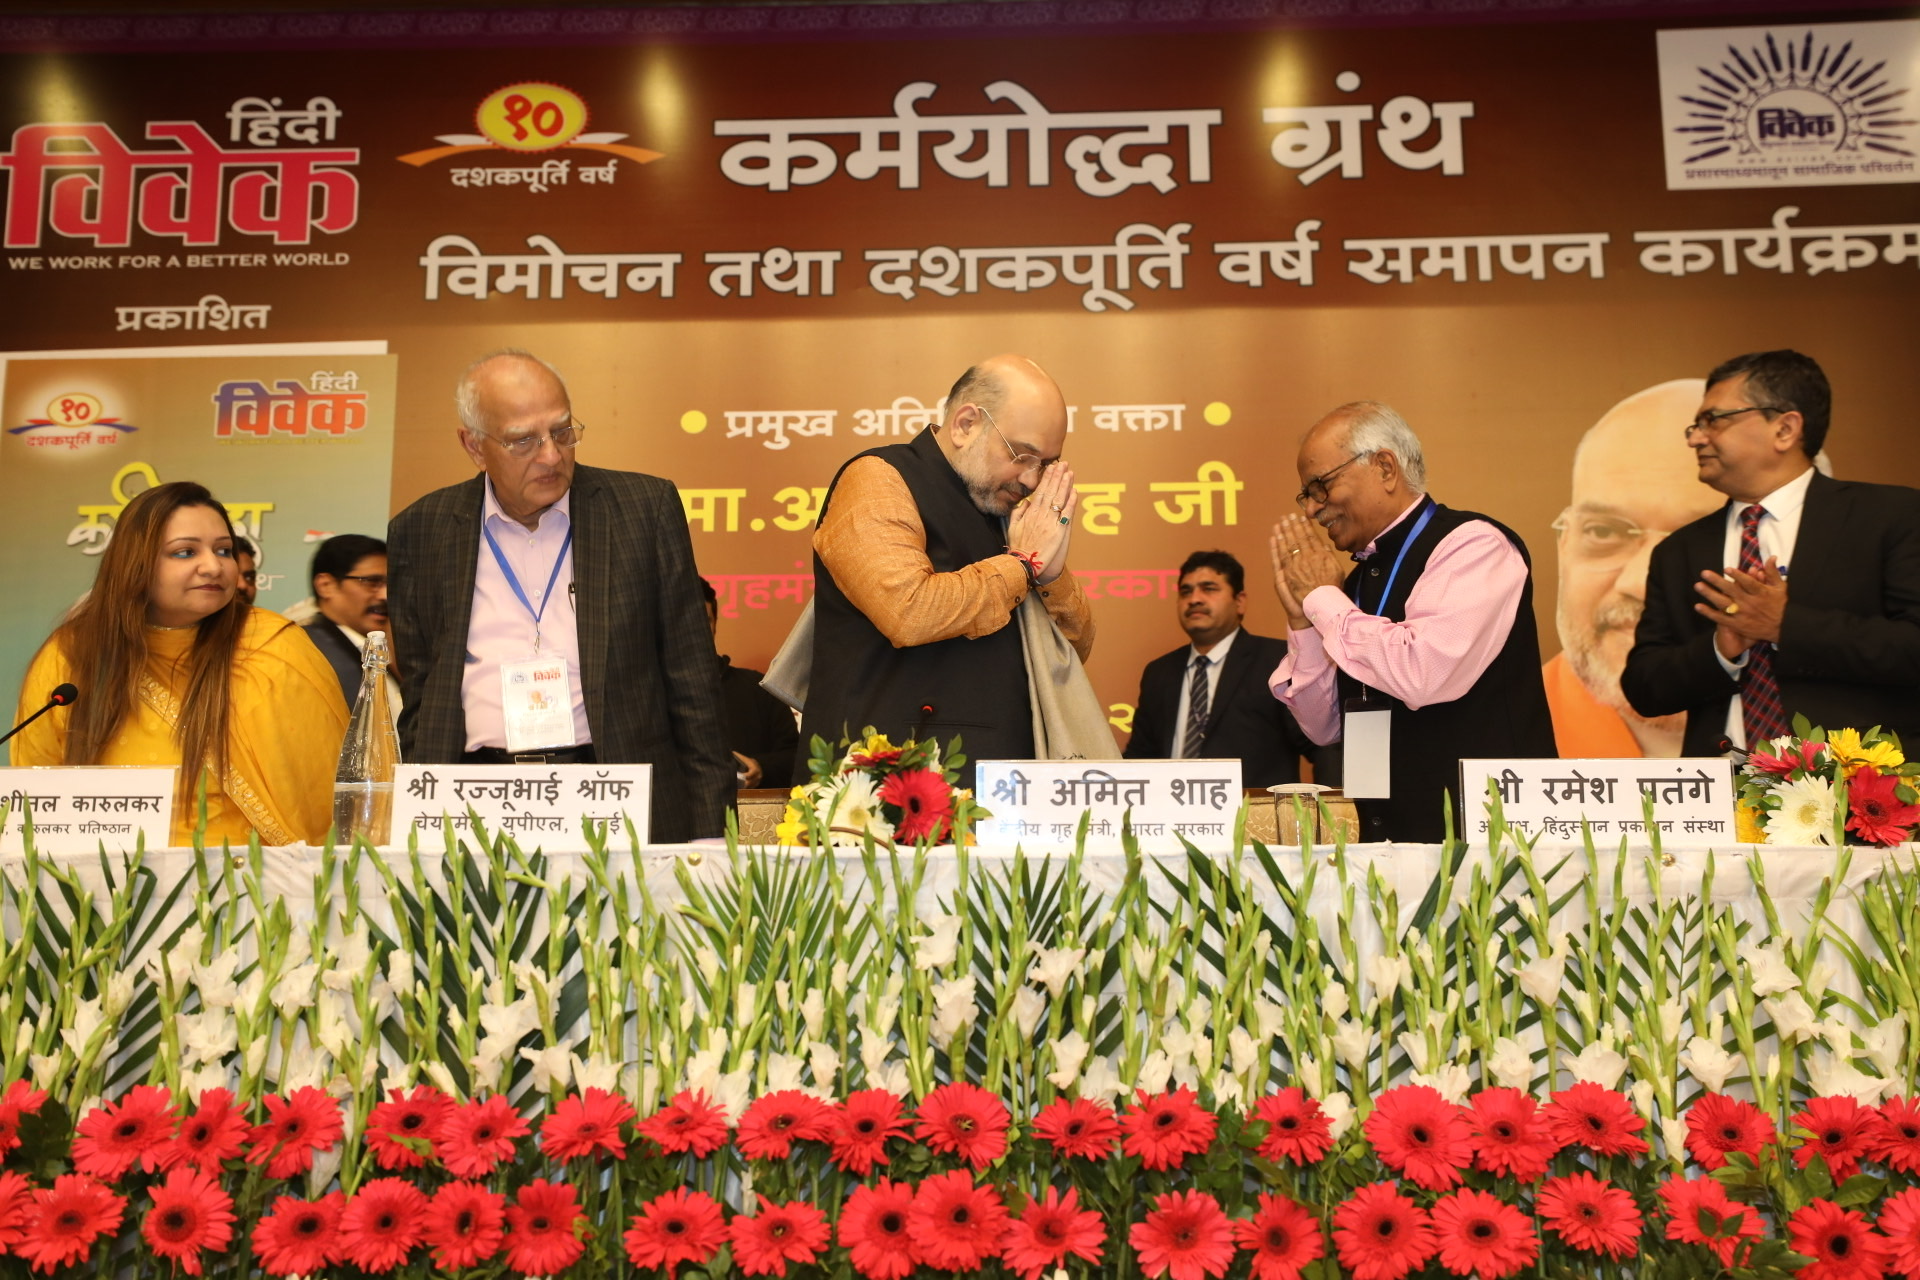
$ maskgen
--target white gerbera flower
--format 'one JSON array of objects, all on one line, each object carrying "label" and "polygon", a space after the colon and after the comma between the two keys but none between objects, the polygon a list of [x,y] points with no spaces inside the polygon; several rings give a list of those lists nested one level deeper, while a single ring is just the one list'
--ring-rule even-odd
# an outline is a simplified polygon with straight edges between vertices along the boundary
[{"label": "white gerbera flower", "polygon": [[891,840],[893,828],[883,815],[874,780],[865,773],[857,771],[844,776],[844,780],[818,802],[817,811],[823,825],[831,829],[830,842],[834,844],[859,844],[865,834],[871,834],[876,841]]},{"label": "white gerbera flower", "polygon": [[1780,785],[1776,792],[1781,806],[1770,815],[1767,826],[1768,843],[1784,845],[1826,845],[1831,843],[1836,802],[1832,784],[1824,779],[1810,776]]}]

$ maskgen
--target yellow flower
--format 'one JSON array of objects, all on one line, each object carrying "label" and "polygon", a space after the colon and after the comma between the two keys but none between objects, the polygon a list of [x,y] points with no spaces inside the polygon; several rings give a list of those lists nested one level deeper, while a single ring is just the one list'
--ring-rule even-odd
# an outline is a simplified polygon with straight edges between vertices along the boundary
[{"label": "yellow flower", "polygon": [[1761,823],[1762,812],[1757,806],[1742,800],[1736,807],[1736,829],[1735,838],[1737,842],[1747,844],[1762,844],[1767,842],[1766,832]]},{"label": "yellow flower", "polygon": [[[790,804],[785,809],[781,820],[775,828],[776,843],[782,846],[797,847],[806,844],[806,834],[799,810]],[[796,799],[803,788],[797,786],[794,790]]]},{"label": "yellow flower", "polygon": [[890,752],[896,749],[885,734],[875,733],[868,737],[861,750],[866,754],[870,756],[880,752]]},{"label": "yellow flower", "polygon": [[1882,772],[1897,768],[1905,762],[1904,754],[1892,743],[1884,740],[1869,745],[1863,744],[1859,730],[1843,729],[1828,734],[1828,747],[1849,778],[1865,769]]}]

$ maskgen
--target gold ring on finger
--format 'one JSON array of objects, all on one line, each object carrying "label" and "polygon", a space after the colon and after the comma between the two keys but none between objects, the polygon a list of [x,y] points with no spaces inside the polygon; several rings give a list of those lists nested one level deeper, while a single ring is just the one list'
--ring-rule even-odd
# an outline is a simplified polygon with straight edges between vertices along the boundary
[{"label": "gold ring on finger", "polygon": [[1736,602],[1725,604],[1723,611],[1726,615],[1731,616],[1736,615],[1739,611],[1739,604]]}]

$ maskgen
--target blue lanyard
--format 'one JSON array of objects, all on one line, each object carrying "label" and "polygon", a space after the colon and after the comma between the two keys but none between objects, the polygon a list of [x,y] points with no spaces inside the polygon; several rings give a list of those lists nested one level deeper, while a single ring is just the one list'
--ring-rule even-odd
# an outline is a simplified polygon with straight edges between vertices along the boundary
[{"label": "blue lanyard", "polygon": [[1377,615],[1382,612],[1391,594],[1397,575],[1410,548],[1419,535],[1430,521],[1437,506],[1429,499],[1424,509],[1401,545],[1389,574],[1385,588],[1374,611]]},{"label": "blue lanyard", "polygon": [[539,626],[561,567],[565,563],[574,533],[570,525],[560,548],[538,609],[533,606],[493,535],[483,521],[482,532],[512,592],[534,620],[536,651],[539,643]]}]

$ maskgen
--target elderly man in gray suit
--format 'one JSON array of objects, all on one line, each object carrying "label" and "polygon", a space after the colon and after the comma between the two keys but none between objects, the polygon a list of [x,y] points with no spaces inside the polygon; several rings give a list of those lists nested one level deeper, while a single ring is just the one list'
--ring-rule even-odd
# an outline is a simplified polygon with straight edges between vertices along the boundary
[{"label": "elderly man in gray suit", "polygon": [[646,763],[653,766],[652,839],[665,842],[722,834],[734,777],[725,743],[716,661],[681,503],[670,481],[642,474],[575,465],[575,452],[585,427],[574,418],[565,384],[553,368],[527,352],[508,350],[485,356],[465,370],[456,392],[462,446],[481,474],[424,496],[393,518],[389,529],[390,615],[404,675],[400,736],[404,759],[417,763]]}]

